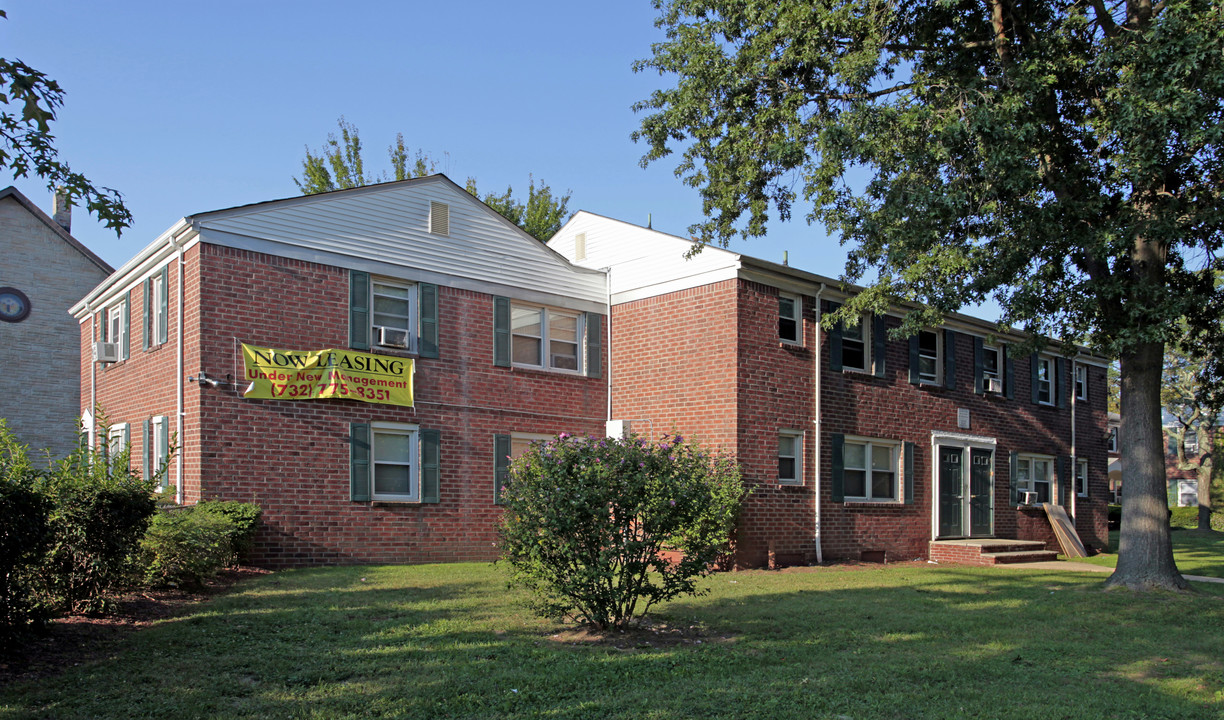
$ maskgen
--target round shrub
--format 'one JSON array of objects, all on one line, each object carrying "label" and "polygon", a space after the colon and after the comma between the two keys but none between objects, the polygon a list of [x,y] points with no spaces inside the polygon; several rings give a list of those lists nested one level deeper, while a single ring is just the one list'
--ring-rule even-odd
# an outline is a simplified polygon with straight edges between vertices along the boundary
[{"label": "round shrub", "polygon": [[602,629],[622,627],[656,603],[697,591],[696,584],[730,548],[730,538],[745,491],[738,467],[730,456],[708,452],[678,436],[665,435],[656,443],[637,437],[621,439],[578,438],[562,434],[555,440],[538,443],[512,463],[509,482],[503,492],[505,511],[501,525],[502,557],[511,566],[512,580],[534,591],[533,609],[548,617],[569,617]]}]

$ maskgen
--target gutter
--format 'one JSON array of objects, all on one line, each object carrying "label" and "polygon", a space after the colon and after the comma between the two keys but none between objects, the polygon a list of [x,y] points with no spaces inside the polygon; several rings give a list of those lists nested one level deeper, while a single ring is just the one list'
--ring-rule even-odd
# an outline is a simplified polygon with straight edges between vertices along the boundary
[{"label": "gutter", "polygon": [[175,454],[175,503],[181,506],[184,500],[183,470],[184,466],[183,450],[184,424],[184,314],[185,305],[184,298],[184,287],[185,261],[183,255],[183,247],[179,243],[179,238],[176,234],[171,239],[176,251],[177,287],[177,298],[178,310],[176,326],[177,345],[176,358],[176,419],[175,428],[178,445]]},{"label": "gutter", "polygon": [[821,508],[820,497],[821,487],[820,483],[821,471],[821,414],[820,405],[821,393],[822,347],[821,339],[822,333],[820,325],[822,314],[821,299],[827,285],[822,281],[815,297],[815,314],[816,322],[815,331],[813,417],[815,438],[813,443],[814,491],[815,544],[817,564],[824,562],[821,543]]}]

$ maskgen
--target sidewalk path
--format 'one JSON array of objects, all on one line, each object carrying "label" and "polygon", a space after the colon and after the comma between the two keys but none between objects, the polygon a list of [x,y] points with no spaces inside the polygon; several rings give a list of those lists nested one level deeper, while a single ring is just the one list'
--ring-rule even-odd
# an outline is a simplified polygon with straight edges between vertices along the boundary
[{"label": "sidewalk path", "polygon": [[[1000,568],[1033,569],[1112,573],[1115,568],[1073,561],[1047,561],[1045,562],[998,564],[992,567]],[[1224,578],[1190,575],[1182,574],[1187,580],[1199,582],[1224,583]]]}]

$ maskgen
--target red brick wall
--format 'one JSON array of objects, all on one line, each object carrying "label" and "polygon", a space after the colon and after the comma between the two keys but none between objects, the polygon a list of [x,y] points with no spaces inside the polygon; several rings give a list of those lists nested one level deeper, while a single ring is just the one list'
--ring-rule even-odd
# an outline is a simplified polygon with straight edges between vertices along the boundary
[{"label": "red brick wall", "polygon": [[[491,559],[497,555],[495,525],[501,510],[493,501],[494,433],[602,433],[606,399],[605,379],[492,366],[492,295],[439,286],[439,359],[418,359],[415,378],[416,408],[405,408],[343,400],[288,401],[243,399],[240,342],[289,349],[348,347],[348,270],[201,243],[189,255],[187,304],[188,349],[185,374],[205,373],[231,382],[218,388],[186,385],[187,427],[184,440],[188,498],[254,501],[265,510],[254,561],[273,566],[368,562],[422,562]],[[349,500],[350,422],[401,421],[442,432],[439,504],[354,503]],[[115,388],[148,387],[148,372],[173,385],[173,353],[164,353],[167,367],[115,369],[109,379]],[[125,391],[107,389],[118,398]]]}]

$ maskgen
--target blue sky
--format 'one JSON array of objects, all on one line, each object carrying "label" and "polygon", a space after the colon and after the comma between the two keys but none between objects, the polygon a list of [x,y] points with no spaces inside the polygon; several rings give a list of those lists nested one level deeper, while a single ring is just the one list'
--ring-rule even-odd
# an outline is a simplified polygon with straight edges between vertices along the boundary
[{"label": "blue sky", "polygon": [[[459,183],[474,175],[483,191],[526,188],[529,173],[573,194],[570,207],[645,225],[649,214],[656,229],[681,235],[701,215],[698,195],[675,178],[669,161],[644,170],[637,164],[645,148],[629,139],[640,120],[630,106],[670,79],[631,72],[632,61],[649,56],[650,44],[663,38],[648,0],[607,3],[470,1],[466,3],[263,1],[194,3],[128,1],[112,3],[51,0],[8,0],[8,21],[0,21],[0,55],[21,59],[61,83],[66,101],[53,128],[62,157],[94,182],[121,191],[136,222],[119,238],[76,208],[72,234],[117,268],[183,215],[299,194],[294,184],[306,147],[320,148],[341,115],[360,129],[368,168],[387,169],[386,148],[401,131],[408,145],[442,160],[440,169]],[[792,266],[833,276],[841,274],[845,251],[820,228],[798,222],[772,225],[769,237],[732,246],[738,251],[776,261],[788,250]],[[52,200],[43,183],[27,179],[12,183],[46,211]]]}]

